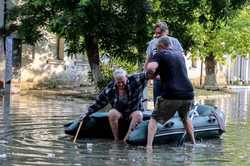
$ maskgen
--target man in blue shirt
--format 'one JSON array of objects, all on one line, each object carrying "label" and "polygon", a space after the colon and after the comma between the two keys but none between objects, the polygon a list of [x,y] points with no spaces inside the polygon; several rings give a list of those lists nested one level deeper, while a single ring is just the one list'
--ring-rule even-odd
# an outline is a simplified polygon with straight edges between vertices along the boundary
[{"label": "man in blue shirt", "polygon": [[181,51],[176,50],[171,48],[171,41],[168,36],[163,36],[158,39],[157,48],[158,52],[150,59],[146,69],[152,79],[159,74],[161,79],[161,92],[160,97],[157,98],[155,109],[152,114],[151,118],[149,122],[148,129],[147,148],[152,149],[153,140],[157,129],[157,121],[162,122],[160,121],[166,122],[178,111],[179,115],[190,138],[192,143],[195,144],[195,140],[193,130],[193,126],[191,121],[188,116],[188,113],[191,108],[193,102],[194,96],[193,87],[188,77],[184,58]]},{"label": "man in blue shirt", "polygon": [[[156,24],[154,30],[155,28],[155,35],[153,39],[149,42],[146,52],[147,56],[147,59],[145,63],[145,69],[148,62],[148,61],[151,57],[157,53],[157,47],[158,39],[163,36],[168,36],[169,32],[167,24],[165,22],[161,21]],[[159,95],[160,96],[161,87],[160,82],[160,77],[158,76],[154,79],[153,84],[153,91],[154,105],[156,101],[156,99]],[[176,50],[181,51],[184,56],[184,51],[180,43],[176,38],[169,36],[170,44],[172,49]]]}]

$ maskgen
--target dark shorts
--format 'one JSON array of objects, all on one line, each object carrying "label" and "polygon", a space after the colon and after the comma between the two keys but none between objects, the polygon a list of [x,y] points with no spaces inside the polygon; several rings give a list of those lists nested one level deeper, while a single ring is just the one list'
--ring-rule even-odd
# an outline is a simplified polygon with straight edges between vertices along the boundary
[{"label": "dark shorts", "polygon": [[[131,114],[136,111],[131,111],[127,110],[125,111],[117,111],[120,112],[122,114],[122,118],[125,120],[130,121],[131,117]],[[135,110],[138,111],[143,112],[140,110]],[[143,116],[143,113],[142,114]]]},{"label": "dark shorts", "polygon": [[134,112],[128,112],[122,111],[124,112],[118,111],[121,113],[124,120],[130,120],[130,115]]},{"label": "dark shorts", "polygon": [[162,97],[158,97],[157,100],[156,104],[155,109],[152,114],[151,117],[156,120],[162,123],[166,122],[167,121],[172,117],[173,117],[176,112],[178,112],[180,117],[183,121],[187,119],[188,113],[191,109],[192,108],[193,100],[173,100],[163,99]]}]

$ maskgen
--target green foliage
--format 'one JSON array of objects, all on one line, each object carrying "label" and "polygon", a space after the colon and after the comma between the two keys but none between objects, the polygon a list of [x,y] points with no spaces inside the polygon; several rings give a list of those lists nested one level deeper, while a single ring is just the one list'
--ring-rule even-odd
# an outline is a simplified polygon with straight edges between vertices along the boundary
[{"label": "green foliage", "polygon": [[[186,50],[191,49],[193,55],[198,56],[204,59],[208,55],[213,55],[220,62],[224,62],[225,57],[225,53],[234,56],[238,54],[245,55],[250,51],[249,42],[249,8],[240,13],[237,12],[250,0],[201,0],[199,1],[193,0],[118,0],[114,1],[110,0],[23,0],[22,5],[15,7],[10,13],[9,20],[18,26],[17,30],[26,43],[33,44],[42,39],[43,35],[43,30],[47,30],[60,36],[64,37],[70,54],[80,53],[84,55],[87,51],[90,63],[94,63],[99,64],[99,52],[106,52],[122,64],[126,61],[133,64],[144,61],[144,53],[147,45],[146,44],[152,36],[152,24],[159,20],[163,20],[167,22],[170,30],[170,34],[178,38]],[[110,79],[110,68],[106,68],[102,66],[105,78]],[[85,40],[92,37],[96,40],[88,42]],[[130,67],[125,66],[126,69],[130,69]],[[94,56],[90,53],[96,53]],[[89,48],[91,50],[85,51]]]},{"label": "green foliage", "polygon": [[105,86],[106,86],[108,82],[112,80],[113,76],[112,75],[114,70],[118,68],[122,68],[127,71],[128,74],[130,74],[138,72],[140,69],[138,63],[136,63],[126,60],[120,59],[122,58],[116,57],[118,58],[112,58],[110,62],[107,64],[101,64],[101,67],[104,78],[102,82],[100,82],[98,86],[100,90],[101,89]]},{"label": "green foliage", "polygon": [[218,37],[220,41],[219,42],[223,43],[224,52],[231,55],[232,57],[236,57],[238,55],[245,56],[249,55],[250,51],[250,44],[249,40],[250,36],[250,16],[249,7],[248,7],[243,10],[242,10],[233,18],[231,20],[220,32],[218,35]]},{"label": "green foliage", "polygon": [[249,53],[250,49],[250,44],[248,41],[250,37],[250,16],[249,9],[245,9],[235,13],[235,15],[227,19],[227,21],[221,20],[217,20],[215,25],[213,16],[209,12],[203,15],[206,19],[206,21],[200,24],[200,11],[196,11],[195,16],[196,14],[196,21],[189,25],[188,28],[189,32],[192,37],[194,45],[191,50],[194,55],[199,56],[203,58],[213,51],[215,57],[218,62],[224,63],[226,58],[226,54],[236,58],[237,55],[241,55],[243,56]]},{"label": "green foliage", "polygon": [[43,35],[43,30],[47,30],[65,38],[69,49],[68,48],[69,53],[84,53],[86,46],[84,39],[86,35],[95,34],[96,38],[98,41],[99,48],[107,52],[112,56],[121,56],[126,57],[131,60],[134,59],[140,60],[143,55],[141,50],[145,50],[146,46],[146,43],[149,39],[147,28],[149,24],[148,22],[147,15],[151,12],[150,3],[149,1],[141,0],[119,0],[117,1],[105,0],[28,0],[23,0],[23,5],[17,6],[12,10],[8,20],[21,22],[20,23],[17,30],[26,43],[33,44],[42,39]]},{"label": "green foliage", "polygon": [[[100,50],[108,53],[113,57],[121,57],[130,61],[144,61],[144,54],[149,38],[148,28],[150,24],[148,20],[148,15],[151,11],[151,2],[148,0],[119,0],[115,1],[109,0],[23,0],[23,4],[14,8],[11,12],[9,19],[12,22],[17,25],[20,37],[24,39],[24,42],[34,45],[37,41],[42,40],[44,30],[54,33],[61,37],[65,38],[65,42],[67,46],[69,55],[79,53],[83,55],[87,54],[91,68],[96,83],[102,78],[96,76],[99,71],[99,54]],[[94,68],[93,66],[98,66]]]},{"label": "green foliage", "polygon": [[[221,33],[226,27],[229,23],[233,16],[235,16],[249,0],[202,0],[198,1],[192,0],[172,0],[168,1],[161,1],[162,3],[161,7],[162,15],[165,19],[169,23],[170,31],[174,32],[174,36],[179,38],[185,49],[190,49],[194,56],[199,56],[204,60],[206,68],[206,75],[204,84],[208,87],[217,86],[215,69],[217,62],[225,63],[225,53],[228,53],[233,56],[232,52],[240,52],[236,49],[240,49],[243,48],[239,45],[237,45],[241,48],[234,47],[238,44],[229,43],[233,44],[229,47],[225,41],[227,37],[222,34],[226,33]],[[237,38],[236,42],[241,39]],[[238,38],[240,36],[237,34]],[[242,39],[244,39],[242,35]]]},{"label": "green foliage", "polygon": [[214,0],[210,1],[206,0],[197,1],[193,0],[172,0],[168,1],[161,1],[160,9],[162,17],[166,20],[169,26],[171,34],[179,39],[183,45],[186,50],[192,48],[192,53],[203,58],[212,52],[216,55],[216,59],[223,62],[223,55],[227,49],[224,48],[223,41],[227,37],[220,34],[222,30],[226,28],[226,26],[242,7],[246,4],[247,0],[234,1],[224,0]]},{"label": "green foliage", "polygon": [[185,33],[187,32],[187,27],[188,23],[193,22],[195,18],[194,19],[193,12],[198,8],[199,8],[201,1],[191,0],[171,0],[165,1],[161,0],[160,11],[160,15],[159,19],[164,20],[168,23],[169,28],[170,32],[170,36],[173,36],[178,38],[182,44],[183,48],[187,50],[190,46],[192,46],[192,39],[189,33]]}]

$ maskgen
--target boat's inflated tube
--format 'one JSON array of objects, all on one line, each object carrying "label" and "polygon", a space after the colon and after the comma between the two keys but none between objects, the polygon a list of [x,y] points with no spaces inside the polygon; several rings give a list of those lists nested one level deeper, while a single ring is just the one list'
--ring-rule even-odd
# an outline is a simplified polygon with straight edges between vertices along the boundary
[{"label": "boat's inflated tube", "polygon": [[[196,139],[212,138],[219,137],[225,130],[225,117],[223,112],[213,106],[205,105],[195,105],[192,111],[190,111],[190,118],[195,111],[195,114],[192,118],[195,134]],[[85,120],[79,134],[79,137],[84,138],[113,138],[111,130],[108,119],[108,112],[97,112],[92,114],[89,118]],[[157,133],[154,140],[154,143],[167,143],[179,140],[183,135],[185,131],[182,123],[177,113],[174,117],[164,124],[157,124]],[[144,145],[146,142],[147,135],[148,121],[152,112],[150,111],[144,111],[143,116],[144,121],[137,126],[130,134],[127,142],[131,144],[138,145]],[[66,134],[74,136],[79,126],[79,119],[69,123],[64,126]],[[121,120],[119,123],[119,127],[120,139],[125,135],[128,128],[129,123]]]}]

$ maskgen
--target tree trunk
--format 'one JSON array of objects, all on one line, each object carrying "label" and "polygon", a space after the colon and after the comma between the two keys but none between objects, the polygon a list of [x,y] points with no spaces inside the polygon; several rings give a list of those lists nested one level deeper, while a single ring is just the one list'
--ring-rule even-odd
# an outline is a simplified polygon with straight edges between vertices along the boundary
[{"label": "tree trunk", "polygon": [[218,89],[218,86],[216,78],[216,65],[217,63],[214,56],[213,57],[213,53],[210,53],[205,59],[205,68],[206,74],[205,78],[204,87],[205,89],[214,90]]},{"label": "tree trunk", "polygon": [[85,40],[86,46],[87,55],[93,78],[94,82],[98,85],[102,80],[102,74],[100,68],[100,63],[99,52],[97,39],[94,33],[85,36]]},{"label": "tree trunk", "polygon": [[[145,48],[146,50],[144,39],[146,32],[145,32],[140,29],[138,29],[137,32],[136,47],[138,51],[138,61],[140,69],[141,70],[145,69],[144,68],[144,65],[145,61],[147,58]],[[136,26],[139,27],[139,26],[140,25]],[[146,27],[145,28],[146,30]]]}]

